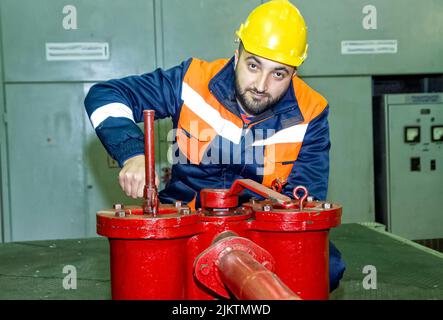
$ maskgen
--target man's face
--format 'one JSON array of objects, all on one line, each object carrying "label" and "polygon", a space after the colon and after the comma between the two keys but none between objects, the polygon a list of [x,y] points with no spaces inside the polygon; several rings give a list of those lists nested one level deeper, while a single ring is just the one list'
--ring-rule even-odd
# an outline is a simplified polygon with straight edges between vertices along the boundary
[{"label": "man's face", "polygon": [[240,53],[236,52],[235,61],[235,77],[236,97],[239,102],[245,111],[253,115],[258,115],[271,107],[279,101],[286,92],[291,82],[292,77],[296,68],[257,56],[251,54],[243,49]]}]

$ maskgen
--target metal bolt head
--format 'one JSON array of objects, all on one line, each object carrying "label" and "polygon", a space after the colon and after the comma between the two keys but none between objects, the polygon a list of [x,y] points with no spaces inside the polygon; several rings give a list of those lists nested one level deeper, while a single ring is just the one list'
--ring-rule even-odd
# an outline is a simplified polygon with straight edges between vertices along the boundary
[{"label": "metal bolt head", "polygon": [[185,215],[189,215],[190,213],[190,209],[188,208],[182,208],[180,211],[181,214]]},{"label": "metal bolt head", "polygon": [[175,201],[175,206],[176,208],[180,208],[182,205],[182,201]]},{"label": "metal bolt head", "polygon": [[126,216],[126,215],[125,211],[117,211],[115,214],[116,217],[122,218]]},{"label": "metal bolt head", "polygon": [[332,208],[332,204],[327,202],[323,204],[323,208],[326,209],[331,209]]},{"label": "metal bolt head", "polygon": [[313,202],[314,201],[314,197],[312,196],[308,196],[307,198],[307,202]]},{"label": "metal bolt head", "polygon": [[200,266],[200,270],[202,274],[206,276],[209,275],[210,271],[210,269],[208,265],[207,264],[203,264]]},{"label": "metal bolt head", "polygon": [[125,207],[121,204],[114,204],[113,207],[113,209],[118,210],[124,209],[122,208]]},{"label": "metal bolt head", "polygon": [[272,207],[269,205],[265,205],[264,207],[263,205],[263,209],[266,213],[267,212],[271,211]]}]

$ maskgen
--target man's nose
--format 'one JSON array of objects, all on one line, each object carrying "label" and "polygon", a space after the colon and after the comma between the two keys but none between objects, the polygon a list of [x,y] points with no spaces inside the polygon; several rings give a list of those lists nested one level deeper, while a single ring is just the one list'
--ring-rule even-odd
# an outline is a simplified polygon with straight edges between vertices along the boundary
[{"label": "man's nose", "polygon": [[263,73],[257,77],[255,84],[256,90],[260,93],[262,93],[266,92],[267,88],[267,75]]}]

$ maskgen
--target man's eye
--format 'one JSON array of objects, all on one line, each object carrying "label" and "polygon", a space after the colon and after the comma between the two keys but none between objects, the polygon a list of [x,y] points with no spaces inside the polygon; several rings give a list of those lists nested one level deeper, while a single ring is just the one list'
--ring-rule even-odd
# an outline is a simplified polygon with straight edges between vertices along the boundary
[{"label": "man's eye", "polygon": [[284,76],[284,74],[280,72],[275,72],[274,74],[275,78],[282,79]]},{"label": "man's eye", "polygon": [[257,69],[257,65],[253,64],[249,64],[249,68],[252,70],[256,70]]}]

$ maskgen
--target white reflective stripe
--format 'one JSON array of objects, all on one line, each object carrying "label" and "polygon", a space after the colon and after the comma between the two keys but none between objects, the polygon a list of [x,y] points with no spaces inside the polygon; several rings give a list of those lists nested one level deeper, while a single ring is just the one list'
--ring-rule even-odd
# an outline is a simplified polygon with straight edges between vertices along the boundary
[{"label": "white reflective stripe", "polygon": [[237,127],[235,124],[230,121],[223,118],[219,112],[210,105],[194,90],[190,87],[187,83],[183,82],[182,89],[182,99],[188,108],[205,121],[217,132],[217,134],[231,141],[236,144],[239,144],[241,139],[242,133],[242,128]]},{"label": "white reflective stripe", "polygon": [[296,125],[279,131],[272,136],[264,140],[259,140],[254,142],[252,146],[264,146],[271,145],[279,143],[290,143],[303,142],[303,140],[307,130],[308,124],[304,124],[300,125]]},{"label": "white reflective stripe", "polygon": [[92,114],[90,118],[92,124],[95,130],[104,120],[110,117],[116,117],[127,118],[135,122],[132,111],[129,107],[121,103],[112,103],[103,106],[95,110]]}]

